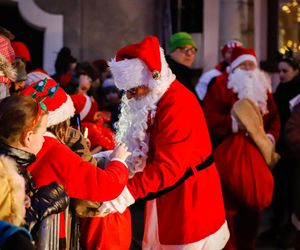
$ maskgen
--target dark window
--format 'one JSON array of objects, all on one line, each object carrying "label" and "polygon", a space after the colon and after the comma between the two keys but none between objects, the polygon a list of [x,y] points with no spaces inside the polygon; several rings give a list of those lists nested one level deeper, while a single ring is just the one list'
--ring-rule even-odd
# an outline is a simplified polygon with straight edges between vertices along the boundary
[{"label": "dark window", "polygon": [[34,27],[30,24],[26,23],[26,21],[21,16],[16,3],[8,3],[6,4],[0,4],[1,13],[0,18],[0,26],[5,28],[12,32],[15,36],[15,40],[24,42],[27,46],[30,52],[32,61],[32,65],[28,65],[34,68],[38,67],[42,69],[43,63],[43,52],[44,34],[44,30],[38,27]]},{"label": "dark window", "polygon": [[171,5],[172,27],[172,32],[175,33],[181,31],[185,31],[191,33],[202,33],[203,29],[203,1],[201,0],[171,0]]}]

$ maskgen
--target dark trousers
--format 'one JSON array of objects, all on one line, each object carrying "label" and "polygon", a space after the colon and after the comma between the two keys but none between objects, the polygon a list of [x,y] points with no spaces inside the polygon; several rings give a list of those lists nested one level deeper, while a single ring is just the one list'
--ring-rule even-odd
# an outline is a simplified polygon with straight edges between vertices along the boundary
[{"label": "dark trousers", "polygon": [[255,250],[255,240],[257,236],[259,224],[260,213],[251,211],[246,209],[239,209],[236,214],[229,213],[227,216],[227,221],[230,233],[230,238],[226,245],[224,249],[227,250]]}]

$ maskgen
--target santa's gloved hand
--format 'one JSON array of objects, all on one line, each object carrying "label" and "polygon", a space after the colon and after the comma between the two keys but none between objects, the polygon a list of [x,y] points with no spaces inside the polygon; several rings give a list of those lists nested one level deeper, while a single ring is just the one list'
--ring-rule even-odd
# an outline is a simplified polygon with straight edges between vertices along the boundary
[{"label": "santa's gloved hand", "polygon": [[56,214],[61,212],[65,210],[69,204],[69,197],[66,192],[64,188],[61,184],[56,183],[58,182],[53,182],[49,184],[41,187],[40,187],[31,199],[31,206],[36,213],[37,216],[39,221],[43,220],[43,219],[52,214]]},{"label": "santa's gloved hand", "polygon": [[115,199],[110,201],[104,202],[103,203],[98,210],[101,217],[102,216],[103,217],[109,214],[109,213],[113,213],[117,212],[122,213],[126,210],[126,208],[135,202],[135,200],[126,186],[125,187],[120,195]]}]

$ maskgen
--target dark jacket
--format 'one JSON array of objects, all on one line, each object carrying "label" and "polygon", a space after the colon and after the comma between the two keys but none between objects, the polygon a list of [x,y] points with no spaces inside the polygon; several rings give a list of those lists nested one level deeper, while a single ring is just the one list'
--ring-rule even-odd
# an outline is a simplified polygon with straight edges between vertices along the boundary
[{"label": "dark jacket", "polygon": [[198,98],[196,93],[195,91],[195,87],[201,74],[202,70],[198,69],[194,69],[187,67],[184,65],[180,64],[175,61],[168,55],[166,57],[167,64],[168,63],[170,68],[175,75],[177,80],[194,93],[197,98]]},{"label": "dark jacket", "polygon": [[32,241],[31,235],[29,233],[25,228],[19,227],[12,224],[8,222],[1,220],[0,221],[0,249],[3,250],[33,250],[35,249],[31,241]]},{"label": "dark jacket", "polygon": [[290,114],[289,101],[299,94],[300,94],[300,76],[298,75],[290,81],[286,83],[280,83],[277,88],[274,94],[274,99],[277,105],[281,123],[281,129],[283,132],[285,125],[285,124],[290,116]]},{"label": "dark jacket", "polygon": [[33,154],[17,148],[8,145],[0,142],[0,155],[4,155],[9,157],[13,159],[17,164],[19,174],[23,176],[25,180],[26,186],[26,193],[31,199],[31,207],[26,209],[26,215],[25,219],[26,223],[26,227],[33,232],[37,231],[40,222],[46,217],[52,214],[55,214],[65,210],[69,203],[69,198],[63,186],[55,182],[49,184],[41,187],[40,188],[36,188],[33,178],[31,174],[26,168],[36,160],[36,156]]}]

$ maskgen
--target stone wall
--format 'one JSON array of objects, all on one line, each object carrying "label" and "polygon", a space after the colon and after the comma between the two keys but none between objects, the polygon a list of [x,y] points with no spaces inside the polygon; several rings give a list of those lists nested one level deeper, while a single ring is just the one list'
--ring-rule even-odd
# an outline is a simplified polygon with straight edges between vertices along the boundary
[{"label": "stone wall", "polygon": [[158,13],[156,0],[100,0],[50,0],[35,0],[36,4],[45,11],[54,14],[62,14],[64,17],[64,38],[63,36],[64,45],[70,47],[75,57],[81,60],[109,59],[113,57],[117,49],[126,44],[136,42],[140,40],[145,36],[150,34],[157,35],[158,30],[157,15]]}]

